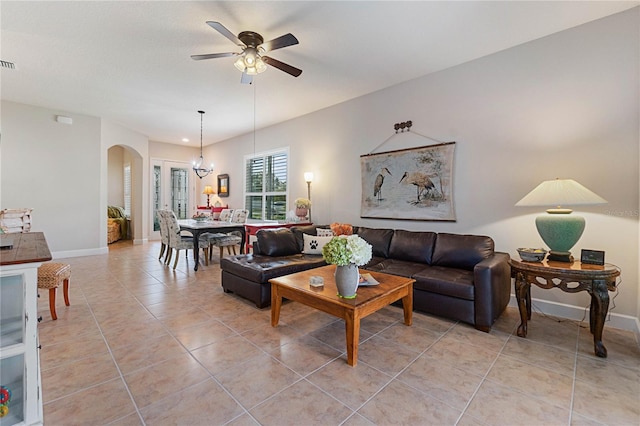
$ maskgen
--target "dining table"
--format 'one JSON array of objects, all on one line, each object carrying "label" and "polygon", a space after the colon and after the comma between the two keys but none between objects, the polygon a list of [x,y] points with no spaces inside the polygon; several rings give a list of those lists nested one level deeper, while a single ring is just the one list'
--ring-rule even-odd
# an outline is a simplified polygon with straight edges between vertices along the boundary
[{"label": "dining table", "polygon": [[177,221],[181,231],[188,231],[193,237],[194,255],[195,263],[194,270],[197,271],[199,266],[199,238],[202,234],[209,233],[229,233],[233,231],[241,232],[240,253],[243,253],[246,235],[244,223],[223,222],[214,220],[205,220],[183,219]]}]

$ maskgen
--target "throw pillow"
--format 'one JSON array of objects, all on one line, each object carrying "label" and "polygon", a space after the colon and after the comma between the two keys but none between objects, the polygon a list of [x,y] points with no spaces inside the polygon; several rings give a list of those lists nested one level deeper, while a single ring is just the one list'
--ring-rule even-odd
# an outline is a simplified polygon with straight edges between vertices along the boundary
[{"label": "throw pillow", "polygon": [[352,235],[353,233],[353,229],[352,225],[348,224],[343,224],[335,222],[337,223],[331,223],[330,227],[333,232],[334,236],[345,235]]},{"label": "throw pillow", "polygon": [[322,255],[322,250],[325,244],[327,244],[334,236],[325,236],[323,237],[310,235],[308,234],[303,234],[304,243],[304,247],[302,252],[305,254],[309,254]]},{"label": "throw pillow", "polygon": [[324,237],[328,236],[332,236],[334,235],[332,230],[331,229],[317,228],[316,230],[317,236]]}]

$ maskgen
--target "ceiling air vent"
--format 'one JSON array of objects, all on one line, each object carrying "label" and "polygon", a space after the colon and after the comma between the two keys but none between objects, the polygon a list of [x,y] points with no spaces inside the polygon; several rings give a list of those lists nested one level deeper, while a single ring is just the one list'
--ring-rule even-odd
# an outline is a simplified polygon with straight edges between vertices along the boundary
[{"label": "ceiling air vent", "polygon": [[16,67],[14,63],[2,60],[0,60],[0,67],[2,68],[15,69]]}]

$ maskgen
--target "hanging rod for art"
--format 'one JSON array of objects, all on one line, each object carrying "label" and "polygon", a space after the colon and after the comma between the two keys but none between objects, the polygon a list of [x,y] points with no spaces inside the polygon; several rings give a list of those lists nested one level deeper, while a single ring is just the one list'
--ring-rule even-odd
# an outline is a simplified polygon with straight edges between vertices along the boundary
[{"label": "hanging rod for art", "polygon": [[405,131],[405,127],[406,129],[406,131],[409,132],[412,125],[412,121],[408,121],[400,123],[395,123],[394,125],[395,133],[397,134],[399,131],[399,129],[401,133]]},{"label": "hanging rod for art", "polygon": [[[403,122],[399,123],[395,123],[393,126],[395,133],[393,134],[373,149],[366,155],[371,155],[379,148],[386,143],[395,136],[400,133],[410,132],[412,125],[413,127],[413,122],[410,120]],[[423,135],[414,131],[410,133],[412,133],[438,143],[439,144],[445,144],[445,142],[436,139],[428,136]]]}]

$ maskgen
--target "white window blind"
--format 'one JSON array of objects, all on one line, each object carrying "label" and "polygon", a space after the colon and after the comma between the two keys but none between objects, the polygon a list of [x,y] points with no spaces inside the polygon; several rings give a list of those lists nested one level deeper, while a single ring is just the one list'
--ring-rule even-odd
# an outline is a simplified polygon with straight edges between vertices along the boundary
[{"label": "white window blind", "polygon": [[288,155],[287,149],[280,151],[246,157],[245,162],[245,207],[249,212],[249,218],[260,220],[286,220],[287,206]]}]

